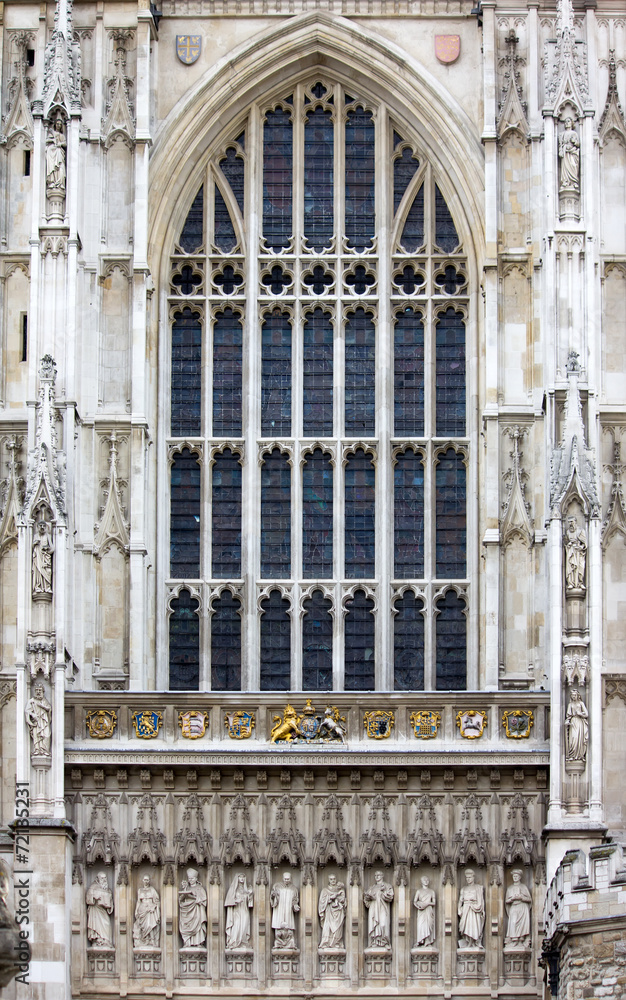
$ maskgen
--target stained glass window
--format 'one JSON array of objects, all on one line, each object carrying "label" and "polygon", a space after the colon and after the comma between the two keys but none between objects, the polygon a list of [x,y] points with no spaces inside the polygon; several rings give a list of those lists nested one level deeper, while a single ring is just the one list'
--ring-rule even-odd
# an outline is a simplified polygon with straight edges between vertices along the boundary
[{"label": "stained glass window", "polygon": [[264,128],[263,169],[263,233],[267,246],[273,249],[278,249],[288,246],[292,233],[292,178],[293,154],[291,114],[278,107],[276,110],[267,112]]},{"label": "stained glass window", "polygon": [[198,579],[200,575],[200,519],[201,473],[197,455],[186,448],[174,456],[171,472],[170,511],[170,577],[180,579]]},{"label": "stained glass window", "polygon": [[203,190],[201,186],[196,196],[188,213],[180,238],[180,246],[187,253],[194,253],[203,245],[203,211],[204,207]]},{"label": "stained glass window", "polygon": [[302,557],[304,578],[319,579],[332,577],[333,563],[333,472],[328,455],[318,448],[306,456],[306,461],[303,468],[303,536]]},{"label": "stained glass window", "polygon": [[463,436],[465,432],[465,412],[466,400],[465,377],[465,326],[463,314],[450,308],[437,317],[436,338],[436,432],[438,436]]},{"label": "stained glass window", "polygon": [[291,471],[287,457],[276,447],[269,455],[265,456],[261,472],[261,578],[289,578],[291,574]]},{"label": "stained glass window", "polygon": [[[221,170],[230,185],[232,191],[242,215],[244,210],[244,161],[242,156],[238,155],[236,149],[231,146],[226,150],[225,155],[219,162]],[[242,143],[243,135],[238,139],[238,144],[243,147]]]},{"label": "stained glass window", "polygon": [[454,251],[459,244],[457,232],[451,214],[439,187],[435,184],[435,244],[447,253]]},{"label": "stained glass window", "polygon": [[241,436],[242,430],[242,329],[240,316],[230,309],[217,313],[213,329],[213,436]]},{"label": "stained glass window", "polygon": [[394,606],[394,689],[400,691],[422,690],[424,686],[424,629],[423,600],[409,591],[396,600]]},{"label": "stained glass window", "polygon": [[330,243],[334,231],[333,201],[334,129],[331,112],[318,106],[307,114],[304,139],[304,234],[311,246],[318,251]]},{"label": "stained glass window", "polygon": [[424,244],[425,238],[424,211],[424,187],[422,185],[416,194],[405,220],[401,238],[402,247],[409,252],[415,252]]},{"label": "stained glass window", "polygon": [[394,216],[397,211],[401,202],[403,196],[408,186],[419,166],[419,162],[412,149],[405,147],[394,161]]},{"label": "stained glass window", "polygon": [[171,601],[171,612],[169,620],[169,686],[171,690],[199,690],[199,672],[200,658],[198,602],[187,589],[182,589],[177,598]]},{"label": "stained glass window", "polygon": [[375,130],[373,118],[370,112],[359,106],[348,112],[345,130],[345,231],[350,246],[358,250],[363,250],[370,245],[375,231]]},{"label": "stained glass window", "polygon": [[461,454],[457,454],[453,448],[448,448],[438,459],[435,482],[436,486],[436,576],[440,579],[463,579],[466,575],[466,472]]},{"label": "stained glass window", "polygon": [[333,432],[333,330],[330,313],[324,312],[320,307],[307,316],[304,326],[303,391],[303,431],[305,436],[331,437]]},{"label": "stained glass window", "polygon": [[375,686],[375,636],[374,603],[363,590],[357,589],[352,600],[346,601],[345,632],[345,689],[349,691],[362,691],[373,690]]},{"label": "stained glass window", "polygon": [[221,250],[225,252],[229,252],[233,250],[237,244],[237,240],[233,223],[225,201],[217,185],[215,185],[215,234],[214,238],[216,246]]},{"label": "stained glass window", "polygon": [[265,436],[289,436],[291,432],[291,328],[289,315],[275,309],[265,320],[262,327],[262,363],[261,433]]},{"label": "stained glass window", "polygon": [[212,535],[212,577],[217,578],[241,578],[241,538],[242,472],[239,456],[226,448],[222,453],[215,456],[212,471]]},{"label": "stained glass window", "polygon": [[397,456],[394,474],[394,571],[396,579],[422,578],[424,571],[424,466],[422,456],[410,449]]},{"label": "stained glass window", "polygon": [[262,611],[260,625],[260,688],[264,691],[280,690],[285,691],[290,689],[291,646],[291,620],[289,614],[289,601],[281,596],[280,591],[274,590],[263,601],[261,607]]},{"label": "stained glass window", "polygon": [[394,328],[394,433],[398,436],[422,436],[424,432],[424,331],[422,315],[411,307],[407,307],[396,316]]},{"label": "stained glass window", "polygon": [[304,614],[302,630],[302,647],[303,651],[302,674],[302,688],[306,691],[317,691],[332,690],[333,683],[332,658],[332,647],[333,625],[331,614],[331,601],[319,590],[315,590],[310,598],[304,601]]},{"label": "stained glass window", "polygon": [[176,312],[172,326],[171,375],[171,436],[198,436],[201,432],[201,369],[202,329],[199,314],[186,307],[182,311]]},{"label": "stained glass window", "polygon": [[371,578],[375,576],[375,471],[371,457],[361,448],[348,458],[345,473],[345,576],[350,579]]},{"label": "stained glass window", "polygon": [[345,329],[345,434],[350,437],[371,436],[375,434],[375,330],[373,320],[361,307],[349,315]]},{"label": "stained glass window", "polygon": [[237,691],[241,689],[241,602],[228,591],[224,591],[220,596],[212,601],[211,630],[211,690]]},{"label": "stained glass window", "polygon": [[465,602],[452,590],[448,590],[445,595],[436,602],[437,611],[436,622],[436,690],[463,690],[466,686],[466,627]]}]

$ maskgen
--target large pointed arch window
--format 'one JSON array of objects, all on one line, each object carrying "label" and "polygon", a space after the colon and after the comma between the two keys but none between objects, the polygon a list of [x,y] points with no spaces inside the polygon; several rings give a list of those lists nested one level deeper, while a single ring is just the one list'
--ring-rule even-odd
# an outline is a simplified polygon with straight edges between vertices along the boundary
[{"label": "large pointed arch window", "polygon": [[465,685],[473,555],[467,545],[467,509],[473,457],[467,376],[471,325],[470,267],[455,190],[425,144],[382,101],[323,71],[295,81],[249,107],[215,145],[187,199],[187,213],[174,236],[168,277],[169,389],[165,404],[170,462],[170,573],[162,573],[164,607],[181,584],[206,587],[212,625],[198,629],[200,669],[184,677],[217,689],[280,690],[457,689]]}]

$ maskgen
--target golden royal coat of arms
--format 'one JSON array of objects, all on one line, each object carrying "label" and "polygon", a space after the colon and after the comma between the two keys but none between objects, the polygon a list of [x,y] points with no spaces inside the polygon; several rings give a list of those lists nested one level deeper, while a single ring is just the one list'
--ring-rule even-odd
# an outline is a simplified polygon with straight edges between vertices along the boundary
[{"label": "golden royal coat of arms", "polygon": [[204,735],[208,727],[209,717],[207,711],[193,710],[189,710],[184,712],[179,712],[178,719],[178,724],[181,729],[181,733],[184,738],[191,739],[198,739]]},{"label": "golden royal coat of arms", "polygon": [[93,738],[103,739],[112,737],[117,725],[117,715],[115,711],[100,709],[86,712],[86,725],[89,735]]},{"label": "golden royal coat of arms", "polygon": [[339,710],[336,706],[327,706],[323,714],[318,714],[308,698],[306,704],[300,716],[294,707],[288,704],[283,711],[283,717],[275,715],[270,739],[272,743],[283,742],[295,743],[346,742],[346,718],[340,715]]},{"label": "golden royal coat of arms", "polygon": [[132,714],[132,722],[137,738],[149,739],[156,738],[162,725],[162,711],[147,710],[145,711],[137,711]]},{"label": "golden royal coat of arms", "polygon": [[410,717],[410,722],[413,728],[416,737],[422,739],[430,739],[436,737],[441,720],[440,713],[432,711],[418,711],[412,713]]},{"label": "golden royal coat of arms", "polygon": [[369,711],[364,714],[364,726],[369,737],[376,739],[382,739],[389,738],[392,729],[395,724],[395,717],[393,711],[374,710],[376,711]]},{"label": "golden royal coat of arms", "polygon": [[479,710],[458,711],[456,718],[456,724],[459,729],[462,737],[469,739],[475,739],[482,736],[487,720],[487,711]]},{"label": "golden royal coat of arms", "polygon": [[246,712],[242,710],[225,714],[224,723],[231,739],[246,739],[251,736],[252,730],[255,726],[255,714],[252,712]]}]

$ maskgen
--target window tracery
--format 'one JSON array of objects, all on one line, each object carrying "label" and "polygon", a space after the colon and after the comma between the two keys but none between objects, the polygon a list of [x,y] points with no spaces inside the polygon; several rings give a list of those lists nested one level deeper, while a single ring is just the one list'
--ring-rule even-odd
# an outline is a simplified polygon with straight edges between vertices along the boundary
[{"label": "window tracery", "polygon": [[[171,318],[170,447],[176,450],[171,471],[170,574],[166,581],[237,581],[237,597],[225,591],[212,600],[198,658],[197,682],[219,689],[303,690],[461,688],[466,684],[468,586],[466,520],[469,451],[467,397],[468,268],[461,241],[435,166],[385,106],[324,77],[300,82],[249,109],[247,116],[213,153],[173,248],[169,305]],[[198,439],[213,456],[205,475],[187,441]],[[260,463],[251,468],[242,451],[244,439],[256,444]],[[276,581],[252,608],[261,581]],[[446,586],[462,580],[462,593]],[[399,580],[410,585],[398,595]]]}]

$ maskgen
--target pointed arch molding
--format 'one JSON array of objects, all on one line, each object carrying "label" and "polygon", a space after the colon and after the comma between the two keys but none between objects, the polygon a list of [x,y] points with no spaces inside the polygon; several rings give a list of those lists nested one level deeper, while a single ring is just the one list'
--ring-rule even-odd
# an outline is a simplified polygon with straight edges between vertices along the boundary
[{"label": "pointed arch molding", "polygon": [[[321,65],[340,80],[349,80],[351,89],[385,102],[399,124],[405,123],[418,139],[423,153],[437,168],[451,211],[461,225],[463,243],[478,262],[484,257],[482,206],[484,187],[484,152],[473,125],[463,108],[438,80],[399,46],[340,16],[321,10],[290,18],[251,37],[221,60],[176,104],[159,130],[151,159],[149,245],[151,271],[166,280],[170,252],[190,204],[200,185],[213,148],[230,122],[234,125],[246,108],[267,92],[268,96],[283,82],[308,75]],[[351,63],[347,77],[346,62]]]}]

